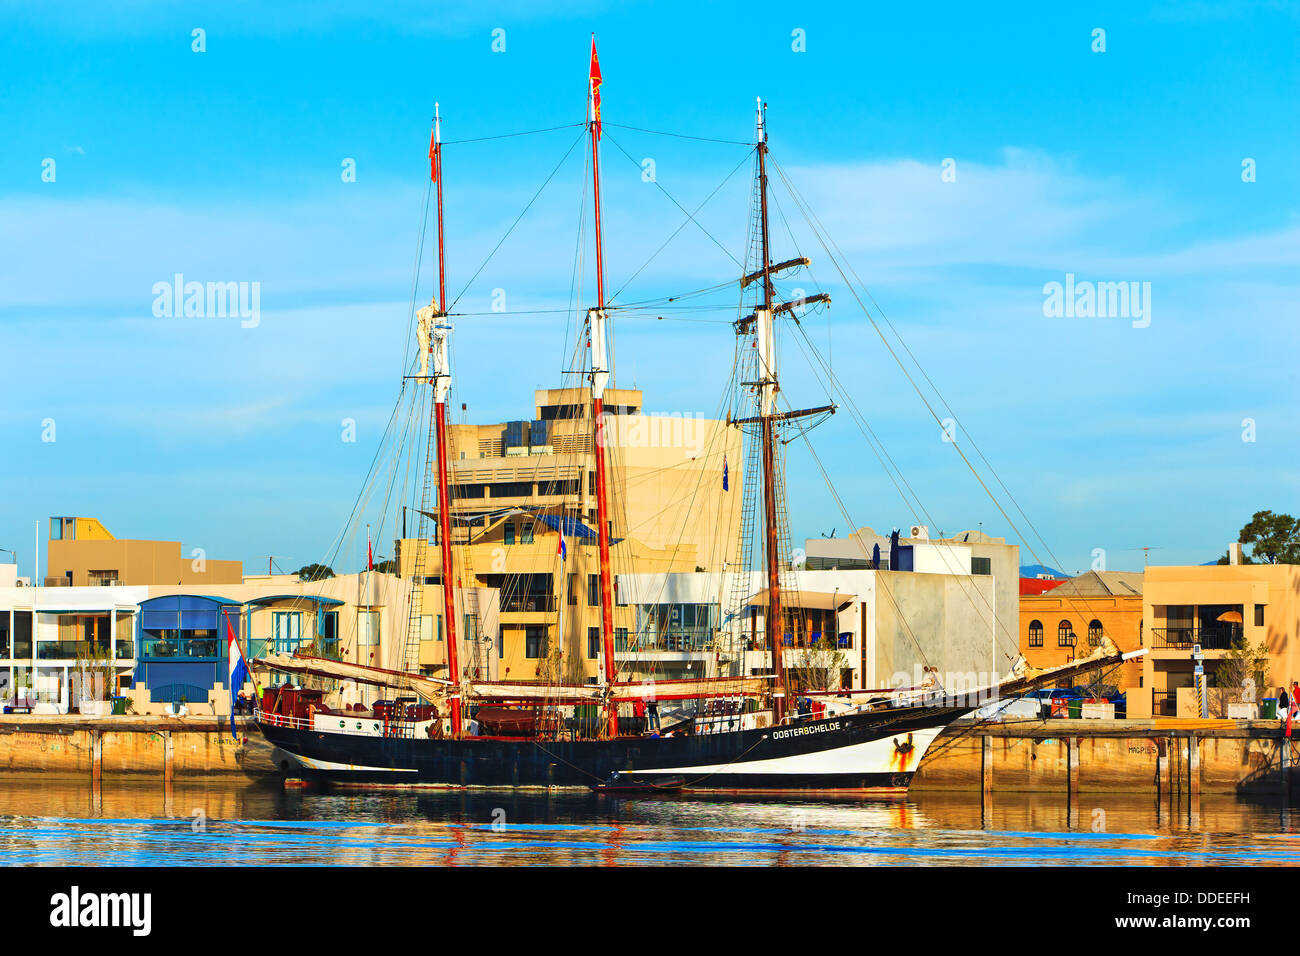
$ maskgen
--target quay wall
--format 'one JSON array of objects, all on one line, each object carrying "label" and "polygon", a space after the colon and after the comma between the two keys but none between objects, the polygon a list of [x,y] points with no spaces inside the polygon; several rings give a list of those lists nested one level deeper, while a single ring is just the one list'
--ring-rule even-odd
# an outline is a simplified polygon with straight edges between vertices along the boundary
[{"label": "quay wall", "polygon": [[[911,785],[915,791],[1097,791],[1175,793],[1276,791],[1300,786],[1300,775],[1292,779],[1300,759],[1300,741],[1285,742],[1279,721],[1168,719],[1127,720],[1034,720],[955,724],[938,737],[927,752]],[[238,774],[258,778],[274,772],[270,746],[250,719],[237,719],[238,742],[231,737],[228,720],[211,718],[38,716],[6,715],[0,719],[0,772],[102,775],[160,774],[166,777]]]},{"label": "quay wall", "polygon": [[126,774],[242,774],[255,776],[271,772],[270,747],[253,723],[245,719],[236,719],[239,742],[230,734],[229,721],[210,718],[37,716],[7,715],[0,719],[0,772],[36,772],[121,775]]},{"label": "quay wall", "polygon": [[1292,786],[1291,776],[1300,756],[1300,738],[1294,744],[1284,741],[1279,721],[1174,719],[1120,720],[1033,720],[953,725],[937,738],[924,757],[911,785],[917,791],[1114,791],[1168,793],[1275,791]]}]

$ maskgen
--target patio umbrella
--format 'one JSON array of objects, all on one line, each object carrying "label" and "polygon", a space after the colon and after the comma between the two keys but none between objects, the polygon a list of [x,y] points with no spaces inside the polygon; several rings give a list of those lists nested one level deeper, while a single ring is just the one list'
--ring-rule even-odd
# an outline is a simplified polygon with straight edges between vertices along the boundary
[{"label": "patio umbrella", "polygon": [[1241,612],[1233,611],[1226,611],[1215,619],[1219,622],[1230,623],[1243,623],[1243,617]]}]

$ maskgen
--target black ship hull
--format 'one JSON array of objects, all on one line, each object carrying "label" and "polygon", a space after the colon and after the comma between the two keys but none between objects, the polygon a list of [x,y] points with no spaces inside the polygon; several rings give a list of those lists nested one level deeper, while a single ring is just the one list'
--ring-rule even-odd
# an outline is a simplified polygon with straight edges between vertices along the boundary
[{"label": "black ship hull", "polygon": [[611,740],[545,740],[473,737],[458,740],[356,735],[289,726],[271,717],[258,720],[265,737],[281,752],[281,769],[289,776],[336,786],[546,788],[594,788],[631,779],[651,788],[656,780],[681,790],[750,793],[782,793],[806,791],[904,792],[931,742],[945,726],[969,708],[909,707],[798,721],[780,727],[668,737],[622,737]]}]

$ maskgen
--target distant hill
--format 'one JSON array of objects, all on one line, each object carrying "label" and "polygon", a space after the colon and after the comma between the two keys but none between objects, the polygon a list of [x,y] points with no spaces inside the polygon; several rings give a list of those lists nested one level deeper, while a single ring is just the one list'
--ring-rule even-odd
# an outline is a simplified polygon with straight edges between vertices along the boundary
[{"label": "distant hill", "polygon": [[1065,579],[1070,576],[1055,569],[1046,566],[1034,564],[1036,565],[1021,566],[1019,572],[1021,577],[1030,578],[1035,578],[1040,574],[1048,574],[1060,579]]}]

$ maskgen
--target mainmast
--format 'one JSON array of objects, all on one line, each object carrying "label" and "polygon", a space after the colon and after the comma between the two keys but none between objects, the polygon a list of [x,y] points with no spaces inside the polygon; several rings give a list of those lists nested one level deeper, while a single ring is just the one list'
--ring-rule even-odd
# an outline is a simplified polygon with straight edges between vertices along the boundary
[{"label": "mainmast", "polygon": [[771,648],[771,657],[776,686],[774,696],[774,721],[779,722],[784,714],[786,702],[786,684],[783,657],[783,629],[778,560],[777,524],[772,414],[775,410],[775,398],[778,385],[772,315],[773,293],[769,247],[769,229],[767,197],[765,109],[760,98],[757,114],[757,151],[759,171],[760,225],[761,306],[756,307],[755,320],[758,348],[759,411],[764,500],[765,553],[768,587],[766,630]]},{"label": "mainmast", "polygon": [[[601,604],[601,628],[604,657],[604,681],[608,692],[614,683],[617,675],[614,655],[613,600],[610,561],[610,528],[604,454],[605,443],[603,397],[609,378],[609,366],[607,352],[602,232],[598,144],[601,130],[600,103],[601,76],[593,33],[590,59],[588,107],[593,181],[597,295],[597,307],[588,311],[588,343],[591,361],[591,385],[593,404],[593,423]],[[607,696],[607,735],[612,738],[618,735],[617,703]]]},{"label": "mainmast", "polygon": [[452,737],[460,737],[462,728],[455,603],[455,579],[453,571],[451,522],[449,494],[446,406],[451,384],[449,356],[449,338],[454,326],[443,318],[446,312],[444,217],[441,165],[441,135],[439,110],[435,103],[435,119],[430,149],[431,175],[436,185],[438,263],[439,281],[437,307],[427,307],[419,311],[420,336],[428,352],[421,369],[426,371],[431,357],[434,374],[427,380],[434,389],[434,405],[436,445],[438,537],[441,551],[441,584],[444,600],[444,615],[449,679],[452,683],[449,694]]}]

